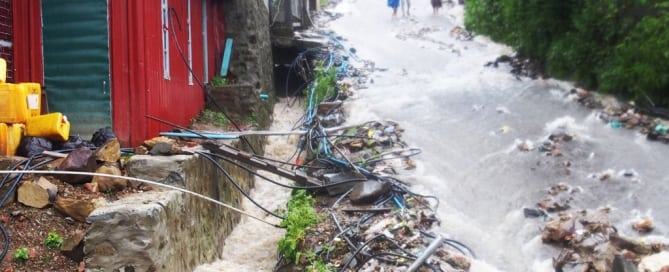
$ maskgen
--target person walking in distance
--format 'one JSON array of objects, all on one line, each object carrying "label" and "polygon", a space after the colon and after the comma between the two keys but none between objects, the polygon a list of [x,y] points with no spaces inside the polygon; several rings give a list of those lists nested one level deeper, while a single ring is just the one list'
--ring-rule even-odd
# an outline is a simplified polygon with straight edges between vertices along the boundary
[{"label": "person walking in distance", "polygon": [[411,0],[400,0],[401,2],[401,4],[403,16],[410,16]]},{"label": "person walking in distance", "polygon": [[438,16],[439,10],[442,6],[442,0],[431,0],[431,4],[433,8],[433,14]]},{"label": "person walking in distance", "polygon": [[397,8],[398,10],[400,0],[388,0],[387,3],[388,6],[392,8],[393,11],[392,16],[394,19],[397,15]]}]

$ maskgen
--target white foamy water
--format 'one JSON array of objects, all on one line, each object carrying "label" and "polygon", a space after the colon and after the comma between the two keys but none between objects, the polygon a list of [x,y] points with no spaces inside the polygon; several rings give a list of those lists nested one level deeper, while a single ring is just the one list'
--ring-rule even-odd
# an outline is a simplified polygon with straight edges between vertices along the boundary
[{"label": "white foamy water", "polygon": [[[242,220],[226,240],[220,260],[210,264],[198,266],[194,271],[199,272],[240,271],[272,271],[277,261],[277,255],[276,251],[278,240],[282,238],[285,231],[251,218],[242,216]],[[285,205],[290,195],[291,190],[270,183],[256,176],[256,185],[250,196],[261,205],[271,211],[279,209],[285,209]],[[304,112],[300,104],[288,108],[287,99],[283,99],[274,106],[275,118],[269,130],[275,131],[289,131]],[[268,136],[265,155],[267,157],[285,161],[295,152],[298,138],[294,136]],[[275,224],[279,224],[280,220],[262,211],[247,199],[243,200],[242,209],[252,214]],[[269,178],[287,185],[291,185],[293,181],[260,170],[259,173]]]}]

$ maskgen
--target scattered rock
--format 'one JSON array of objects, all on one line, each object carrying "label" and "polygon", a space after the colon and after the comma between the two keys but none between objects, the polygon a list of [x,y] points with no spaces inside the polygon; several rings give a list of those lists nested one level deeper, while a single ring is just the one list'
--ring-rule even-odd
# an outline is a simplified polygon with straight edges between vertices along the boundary
[{"label": "scattered rock", "polygon": [[[70,152],[64,160],[60,164],[57,169],[63,171],[86,172],[94,172],[97,167],[96,159],[94,155],[94,151],[88,148],[84,147],[80,147]],[[91,180],[91,176],[83,175],[58,175],[57,177],[64,182],[72,184],[80,184],[88,182]]]},{"label": "scattered rock", "polygon": [[144,146],[146,146],[149,150],[153,148],[157,143],[168,143],[172,144],[175,143],[175,140],[162,136],[158,137],[155,137],[151,139],[147,140],[144,141]]},{"label": "scattered rock", "polygon": [[96,208],[96,204],[91,200],[86,200],[70,199],[62,197],[58,197],[53,206],[60,212],[80,222],[86,222],[86,219],[91,212]]},{"label": "scattered rock", "polygon": [[[126,179],[98,176],[94,176],[91,182],[93,184],[97,184],[97,189],[101,192],[111,192],[120,191],[124,189],[129,185]],[[116,164],[109,163],[104,165],[103,165],[96,170],[96,173],[112,175],[118,176],[122,176],[123,174]]]},{"label": "scattered rock", "polygon": [[542,231],[542,241],[545,243],[564,243],[568,242],[574,238],[575,234],[575,219],[571,215],[567,214],[561,214],[560,217],[546,223]]},{"label": "scattered rock", "polygon": [[633,229],[640,233],[646,233],[651,232],[654,228],[653,221],[649,218],[644,218],[640,220],[633,224]]},{"label": "scattered rock", "polygon": [[373,180],[357,183],[353,188],[353,190],[349,196],[349,199],[355,204],[369,204],[377,199],[381,196],[389,192],[392,188],[390,183]]},{"label": "scattered rock", "polygon": [[84,240],[85,232],[78,229],[72,236],[64,238],[63,243],[61,247],[61,251],[64,255],[77,262],[82,262],[84,258]]},{"label": "scattered rock", "polygon": [[158,142],[151,148],[149,154],[156,156],[157,155],[161,155],[165,156],[173,154],[172,153],[173,143],[163,142]]},{"label": "scattered rock", "polygon": [[97,149],[95,156],[98,161],[107,162],[111,163],[119,161],[121,155],[120,144],[117,138],[114,138],[107,141],[104,145]]},{"label": "scattered rock", "polygon": [[27,206],[37,208],[44,208],[55,200],[58,190],[57,186],[53,184],[43,177],[41,177],[36,181],[31,181],[23,182],[21,186],[17,189],[17,200],[21,203]]}]

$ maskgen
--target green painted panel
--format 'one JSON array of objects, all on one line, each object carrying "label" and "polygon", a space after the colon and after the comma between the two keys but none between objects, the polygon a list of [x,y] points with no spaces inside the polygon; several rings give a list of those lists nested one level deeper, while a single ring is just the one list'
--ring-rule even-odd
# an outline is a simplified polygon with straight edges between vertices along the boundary
[{"label": "green painted panel", "polygon": [[109,65],[108,12],[107,0],[42,0],[43,29],[44,70],[45,88],[47,93],[49,110],[53,112],[63,112],[71,122],[71,135],[79,134],[87,140],[97,129],[111,125],[111,106]]}]

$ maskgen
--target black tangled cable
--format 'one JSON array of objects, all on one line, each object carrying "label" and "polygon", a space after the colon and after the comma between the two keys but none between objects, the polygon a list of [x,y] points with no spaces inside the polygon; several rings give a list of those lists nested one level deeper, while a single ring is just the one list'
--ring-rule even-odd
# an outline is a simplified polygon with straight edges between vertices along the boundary
[{"label": "black tangled cable", "polygon": [[[180,31],[182,27],[180,20],[176,11],[174,8],[170,7],[169,9],[170,15],[168,19],[169,23],[169,27],[172,34],[174,38],[176,47],[179,54],[186,67],[191,75],[203,92],[205,96],[209,99],[224,116],[234,126],[237,131],[242,131],[238,124],[223,110],[223,107],[218,104],[211,96],[207,91],[205,85],[199,78],[193,70],[186,57],[179,43],[178,37],[175,30],[173,23],[172,16],[176,19]],[[249,148],[254,154],[257,154],[253,147],[246,137],[240,136],[240,138]]]},{"label": "black tangled cable", "polygon": [[223,173],[231,184],[250,201],[259,208],[271,215],[284,221],[285,217],[279,215],[269,210],[261,205],[256,201],[245,191],[243,189],[223,167],[220,163],[210,156],[210,154],[203,152],[195,152],[202,156],[211,162],[217,169]]},{"label": "black tangled cable", "polygon": [[[23,173],[20,173],[10,179],[10,174],[5,175],[0,183],[0,188],[4,187],[8,182],[15,181],[0,200],[0,207],[4,206],[4,205],[10,197],[17,190],[18,186],[22,183]],[[34,155],[24,160],[17,163],[10,168],[10,170],[17,170],[23,165],[23,169],[30,170],[41,166],[53,160],[45,160],[35,165],[31,166],[32,162],[38,157],[43,155],[40,154],[38,155]],[[5,257],[8,252],[9,248],[10,241],[10,237],[8,232],[4,225],[0,221],[0,230],[4,239],[4,244],[0,253],[0,260],[4,260]]]},{"label": "black tangled cable", "polygon": [[347,183],[356,182],[354,181],[346,181],[316,186],[317,185],[309,186],[302,186],[288,185],[284,184],[260,174],[256,171],[248,167],[243,164],[236,162],[233,160],[221,155],[213,153],[201,152],[197,153],[203,153],[209,156],[217,158],[223,160],[232,164],[260,178],[278,186],[290,189],[318,190],[338,186]]}]

